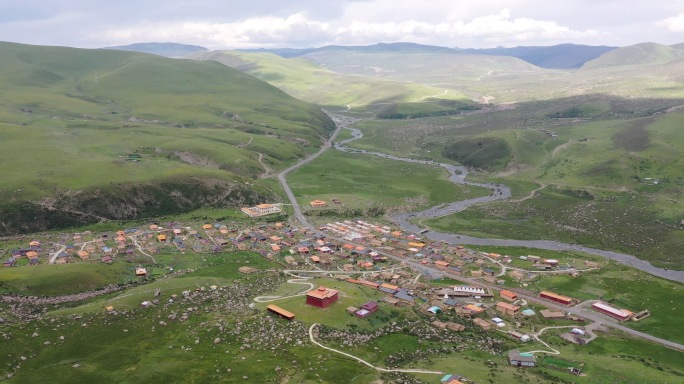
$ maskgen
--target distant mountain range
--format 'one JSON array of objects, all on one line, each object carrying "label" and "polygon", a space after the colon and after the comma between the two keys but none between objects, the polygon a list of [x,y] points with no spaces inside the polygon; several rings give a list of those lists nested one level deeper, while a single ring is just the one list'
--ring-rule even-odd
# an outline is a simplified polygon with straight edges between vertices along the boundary
[{"label": "distant mountain range", "polygon": [[269,52],[286,58],[297,57],[317,52],[344,51],[367,53],[383,53],[392,52],[425,53],[464,54],[504,56],[515,57],[539,67],[553,69],[566,69],[579,68],[585,63],[597,58],[603,54],[617,48],[606,46],[593,46],[569,44],[563,44],[552,46],[525,46],[509,48],[471,49],[451,48],[411,43],[381,43],[368,46],[328,46],[317,48],[296,49],[292,48],[258,49],[245,49],[241,51],[254,52]]},{"label": "distant mountain range", "polygon": [[208,51],[205,47],[175,43],[164,43],[151,42],[147,43],[138,43],[120,46],[103,47],[107,49],[129,51],[146,53],[173,58],[179,58],[195,52]]},{"label": "distant mountain range", "polygon": [[[603,54],[617,48],[606,46],[593,46],[569,44],[563,44],[552,46],[525,46],[509,48],[468,49],[444,47],[401,42],[399,43],[382,43],[366,46],[341,46],[333,45],[316,48],[274,48],[242,49],[238,51],[262,53],[272,53],[285,58],[299,57],[310,54],[320,52],[401,53],[427,53],[487,55],[515,57],[539,67],[553,69],[568,69],[579,68],[585,63],[597,58]],[[111,49],[149,53],[167,57],[178,58],[194,53],[208,51],[208,49],[200,46],[171,43],[139,43],[122,46],[105,47]]]},{"label": "distant mountain range", "polygon": [[[256,53],[271,53],[284,58],[302,57],[309,59],[321,54],[339,53],[376,54],[399,54],[403,53],[412,54],[474,55],[485,56],[513,57],[524,61],[537,67],[549,69],[567,69],[590,68],[650,64],[664,64],[684,57],[684,43],[675,45],[665,45],[654,43],[643,43],[625,47],[597,46],[566,44],[550,46],[522,46],[510,48],[499,47],[482,49],[466,48],[452,48],[401,42],[399,43],[383,43],[366,46],[341,46],[333,45],[316,48],[275,48],[241,49],[237,51]],[[173,43],[160,43],[152,42],[109,47],[107,49],[141,52],[174,58],[184,57],[201,52],[210,52],[206,47]]]}]

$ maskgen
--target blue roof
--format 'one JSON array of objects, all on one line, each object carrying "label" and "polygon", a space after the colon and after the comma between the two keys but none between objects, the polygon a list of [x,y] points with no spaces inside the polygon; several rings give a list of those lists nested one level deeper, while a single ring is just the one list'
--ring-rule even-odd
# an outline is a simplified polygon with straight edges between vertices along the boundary
[{"label": "blue roof", "polygon": [[414,297],[409,294],[406,290],[400,290],[394,294],[394,297],[400,299],[408,301],[413,301],[414,299]]},{"label": "blue roof", "polygon": [[456,306],[458,303],[457,299],[451,298],[444,301],[444,304],[451,306]]},{"label": "blue roof", "polygon": [[453,380],[459,380],[463,377],[457,374],[447,374],[439,381],[443,382],[447,382]]}]

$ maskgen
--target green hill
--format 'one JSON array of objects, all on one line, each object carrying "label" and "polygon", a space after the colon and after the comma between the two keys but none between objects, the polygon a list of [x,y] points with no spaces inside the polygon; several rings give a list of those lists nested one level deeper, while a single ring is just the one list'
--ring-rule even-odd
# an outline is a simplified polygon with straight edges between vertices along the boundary
[{"label": "green hill", "polygon": [[[433,95],[443,94],[442,89],[425,85],[393,81],[337,72],[302,58],[284,58],[271,53],[257,53],[234,51],[215,51],[203,53],[196,53],[186,57],[197,60],[213,60],[234,68],[268,82],[282,89],[291,95],[305,101],[322,105],[341,107],[365,107],[380,103],[418,101]],[[455,91],[441,97],[463,98],[462,93]]]},{"label": "green hill", "polygon": [[680,45],[667,46],[655,43],[642,43],[634,45],[620,48],[605,53],[599,57],[586,63],[582,68],[587,69],[592,69],[621,66],[664,64],[669,63],[684,58],[684,47]]},{"label": "green hill", "polygon": [[[0,150],[2,154],[3,184],[0,191],[1,232],[47,228],[53,225],[66,225],[106,218],[128,218],[182,211],[204,205],[222,206],[262,201],[272,192],[251,188],[243,182],[285,167],[315,150],[335,126],[318,107],[292,98],[277,88],[219,63],[169,59],[151,55],[110,50],[93,50],[0,43]],[[77,208],[92,200],[98,208],[84,212]],[[141,158],[128,158],[128,154],[137,154]],[[29,215],[32,224],[25,227]]]},{"label": "green hill", "polygon": [[474,54],[504,56],[513,56],[540,67],[552,69],[564,69],[579,68],[586,62],[616,48],[607,46],[594,46],[570,44],[560,44],[552,46],[520,46],[509,48],[502,47],[483,49],[462,49],[459,51]]}]

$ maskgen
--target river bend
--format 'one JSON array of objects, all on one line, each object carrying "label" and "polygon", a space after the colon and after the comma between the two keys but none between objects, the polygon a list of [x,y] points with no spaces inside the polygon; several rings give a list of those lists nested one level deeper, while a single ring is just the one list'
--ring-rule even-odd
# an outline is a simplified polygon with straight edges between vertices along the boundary
[{"label": "river bend", "polygon": [[[489,189],[491,193],[487,196],[480,197],[433,206],[421,211],[394,214],[389,217],[405,231],[419,233],[422,229],[410,220],[435,218],[459,212],[473,205],[511,198],[511,188],[500,184],[476,183],[465,181],[469,171],[467,167],[422,160],[400,157],[383,153],[346,147],[347,143],[363,138],[363,133],[358,129],[349,127],[358,119],[337,115],[333,115],[333,120],[342,128],[351,131],[351,138],[335,142],[332,147],[343,152],[367,154],[394,160],[429,165],[437,165],[447,170],[450,175],[449,180],[456,184],[471,185]],[[558,251],[579,251],[604,257],[659,277],[678,282],[684,282],[684,271],[671,270],[657,267],[652,265],[647,261],[628,254],[586,247],[579,245],[547,240],[519,240],[483,238],[433,231],[428,231],[423,236],[435,241],[472,245],[499,246],[514,246],[544,249]]]}]

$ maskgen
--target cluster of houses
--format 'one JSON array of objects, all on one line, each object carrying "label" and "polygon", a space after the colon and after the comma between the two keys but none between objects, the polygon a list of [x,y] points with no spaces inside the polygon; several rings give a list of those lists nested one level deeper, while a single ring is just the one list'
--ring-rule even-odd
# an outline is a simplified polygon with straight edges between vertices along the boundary
[{"label": "cluster of houses", "polygon": [[36,265],[47,262],[47,258],[51,258],[55,264],[63,264],[76,261],[112,263],[116,257],[130,257],[137,254],[154,255],[162,249],[173,249],[183,253],[190,251],[197,253],[205,253],[218,252],[235,245],[235,241],[229,240],[229,236],[236,236],[238,230],[219,223],[215,224],[206,223],[198,230],[175,223],[169,223],[165,225],[152,224],[145,228],[131,228],[114,232],[105,232],[97,234],[89,231],[61,237],[57,242],[50,243],[49,249],[45,249],[40,241],[35,240],[31,242],[27,248],[14,249],[9,257],[3,261],[3,266],[7,267],[18,266],[21,259],[25,258],[29,260],[28,265]]},{"label": "cluster of houses", "polygon": [[38,265],[40,262],[40,256],[43,251],[41,242],[34,240],[28,244],[28,247],[24,248],[16,249],[12,250],[11,255],[3,263],[3,267],[12,267],[17,265],[18,260],[24,258],[28,259],[30,265]]},{"label": "cluster of houses", "polygon": [[[473,325],[487,331],[494,329],[505,330],[508,335],[522,342],[529,341],[531,337],[506,324],[537,313],[525,306],[514,289],[499,290],[498,296],[488,287],[467,285],[433,288],[415,278],[418,272],[426,279],[437,279],[447,275],[475,277],[493,284],[502,284],[498,263],[512,263],[511,257],[492,253],[480,252],[440,242],[425,241],[420,235],[395,230],[387,226],[373,224],[359,220],[347,220],[325,224],[316,230],[300,229],[281,223],[269,223],[245,229],[218,223],[206,223],[198,230],[175,223],[163,225],[152,224],[145,228],[132,228],[110,233],[95,234],[88,232],[80,233],[51,245],[56,264],[73,260],[111,262],[119,255],[132,256],[139,252],[154,254],[160,249],[175,249],[182,253],[189,250],[199,253],[239,250],[251,250],[293,269],[326,269],[350,272],[349,276],[337,273],[337,277],[349,283],[365,286],[385,293],[381,300],[365,302],[361,307],[349,307],[346,312],[359,318],[367,318],[377,312],[380,304],[393,306],[416,305],[421,313],[434,317],[442,311],[454,311],[459,317],[471,320]],[[34,266],[51,253],[37,240],[33,240],[25,247],[13,250],[11,255],[2,264],[7,267],[17,265],[17,261],[26,258]],[[306,293],[306,304],[325,309],[339,300],[340,294],[336,289],[320,287]],[[648,310],[636,313],[602,302],[594,302],[591,308],[620,321],[635,320],[648,316]],[[414,261],[431,269],[416,272],[400,267],[389,271],[386,254]],[[562,270],[558,260],[528,255],[519,257],[532,262],[533,270]],[[580,300],[550,291],[540,291],[539,298],[568,307],[577,304]],[[535,366],[535,356],[512,350],[508,357],[511,365],[522,367]],[[280,212],[282,205],[262,204],[255,207],[243,208],[243,212],[253,217]],[[565,312],[552,309],[543,309],[538,312],[543,319],[571,319]],[[461,324],[436,319],[431,322],[436,327],[458,332],[466,327]],[[267,307],[268,311],[289,320],[294,320],[295,314],[272,304]],[[534,278],[533,274],[520,270],[512,270],[507,273],[515,280],[523,282]],[[144,268],[136,268],[136,275],[143,276],[148,273]],[[329,239],[325,233],[330,233],[343,240]],[[351,272],[366,271],[362,277]],[[443,271],[442,275],[434,275],[434,270]],[[457,383],[459,379],[454,378],[448,383]],[[245,269],[241,273],[253,273]]]}]

